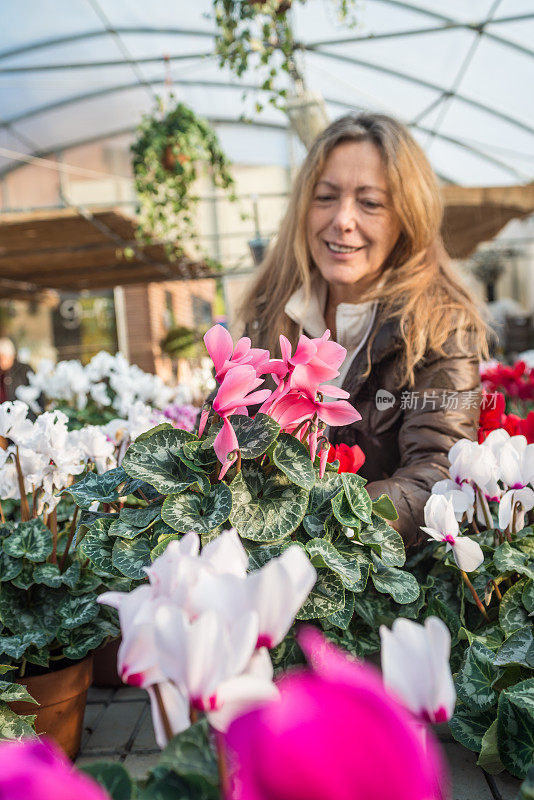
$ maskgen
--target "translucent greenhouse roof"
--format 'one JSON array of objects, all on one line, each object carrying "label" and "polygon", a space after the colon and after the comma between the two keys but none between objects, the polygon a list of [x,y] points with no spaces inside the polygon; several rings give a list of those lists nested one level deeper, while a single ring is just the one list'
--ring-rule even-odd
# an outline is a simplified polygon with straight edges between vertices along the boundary
[{"label": "translucent greenhouse roof", "polygon": [[[175,96],[212,121],[230,158],[241,163],[289,163],[286,114],[267,105],[259,115],[252,112],[257,99],[261,100],[264,75],[258,65],[247,72],[242,81],[220,67],[214,52],[214,29],[211,0],[1,0],[0,11],[0,175],[19,166],[24,154],[46,155],[101,138],[133,132],[142,113],[153,108],[155,96],[167,93],[170,78]],[[427,152],[436,171],[447,181],[464,185],[504,185],[530,182],[534,172],[534,0],[356,0],[356,27],[340,24],[334,0],[308,0],[304,6],[295,0],[290,13],[307,87],[322,94],[331,120],[351,110],[370,109],[393,114],[407,123]],[[244,111],[253,114],[253,125],[239,121]]]}]

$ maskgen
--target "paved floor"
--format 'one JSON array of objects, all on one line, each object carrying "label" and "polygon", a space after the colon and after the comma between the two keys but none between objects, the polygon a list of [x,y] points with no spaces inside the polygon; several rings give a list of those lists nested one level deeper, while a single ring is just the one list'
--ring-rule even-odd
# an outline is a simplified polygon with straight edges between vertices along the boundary
[{"label": "paved floor", "polygon": [[[133,776],[141,777],[157,763],[159,751],[154,739],[147,693],[142,690],[128,687],[113,689],[91,687],[89,691],[81,750],[76,764],[82,765],[101,760],[122,761]],[[520,783],[506,772],[494,777],[487,775],[476,764],[476,755],[454,742],[446,726],[439,726],[437,731],[449,764],[453,785],[452,800],[516,800]]]}]

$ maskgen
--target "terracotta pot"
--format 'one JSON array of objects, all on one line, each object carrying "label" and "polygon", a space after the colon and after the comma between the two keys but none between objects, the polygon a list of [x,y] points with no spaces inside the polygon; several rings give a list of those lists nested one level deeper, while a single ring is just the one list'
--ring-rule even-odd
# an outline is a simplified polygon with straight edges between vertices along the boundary
[{"label": "terracotta pot", "polygon": [[182,154],[176,155],[173,150],[173,145],[168,145],[165,150],[163,156],[162,162],[164,167],[170,172],[174,172],[175,168],[177,162],[183,164],[190,160],[186,155]]},{"label": "terracotta pot", "polygon": [[37,734],[45,734],[55,740],[70,758],[75,759],[80,747],[87,692],[92,680],[93,655],[64,669],[38,676],[18,679],[17,682],[25,686],[33,697],[40,703],[39,707],[28,703],[18,702],[9,705],[17,714],[37,714],[36,723]]},{"label": "terracotta pot", "polygon": [[117,672],[117,662],[118,650],[121,642],[121,638],[109,642],[94,652],[93,675],[93,685],[99,686],[112,687],[124,686]]}]

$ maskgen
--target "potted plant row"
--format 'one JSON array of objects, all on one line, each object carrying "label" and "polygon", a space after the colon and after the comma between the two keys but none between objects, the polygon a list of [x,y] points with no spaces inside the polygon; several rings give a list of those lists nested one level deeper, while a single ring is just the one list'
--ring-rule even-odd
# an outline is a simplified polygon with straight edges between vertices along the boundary
[{"label": "potted plant row", "polygon": [[78,510],[74,504],[57,496],[67,482],[87,468],[77,449],[69,446],[66,417],[59,412],[44,413],[33,424],[26,416],[28,408],[17,402],[0,405],[0,426],[7,448],[0,451],[1,498],[11,498],[10,514],[6,516],[0,501],[0,660],[3,672],[0,696],[0,738],[19,738],[34,731],[52,736],[72,758],[79,749],[86,695],[92,676],[92,652],[106,639],[117,636],[116,615],[95,601],[103,585],[101,577],[75,547]]}]

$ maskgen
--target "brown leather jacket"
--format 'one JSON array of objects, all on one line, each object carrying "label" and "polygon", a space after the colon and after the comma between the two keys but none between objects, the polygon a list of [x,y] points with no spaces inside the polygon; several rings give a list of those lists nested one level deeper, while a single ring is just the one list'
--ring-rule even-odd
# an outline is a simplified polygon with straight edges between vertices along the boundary
[{"label": "brown leather jacket", "polygon": [[473,348],[466,354],[455,344],[453,334],[445,346],[446,356],[427,356],[416,367],[415,386],[396,388],[395,373],[403,347],[396,322],[388,321],[379,328],[371,347],[371,372],[367,378],[362,378],[367,366],[367,347],[354,358],[342,387],[350,392],[350,401],[362,415],[362,420],[349,426],[330,429],[331,443],[359,444],[366,456],[366,461],[359,473],[369,481],[367,488],[373,500],[384,492],[391,498],[399,514],[399,520],[393,523],[402,535],[407,546],[421,544],[426,537],[419,527],[424,524],[423,509],[434,482],[448,477],[448,450],[460,438],[476,439],[480,401],[479,364]]}]

